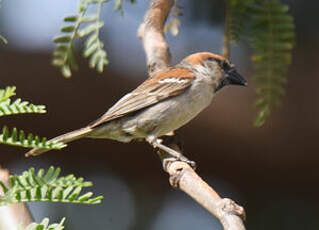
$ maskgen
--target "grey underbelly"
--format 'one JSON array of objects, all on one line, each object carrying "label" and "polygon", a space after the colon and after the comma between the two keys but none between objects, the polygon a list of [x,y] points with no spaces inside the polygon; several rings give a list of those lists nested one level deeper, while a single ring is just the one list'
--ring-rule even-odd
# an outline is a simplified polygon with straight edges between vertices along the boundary
[{"label": "grey underbelly", "polygon": [[190,115],[187,111],[183,111],[175,105],[169,102],[164,101],[159,103],[154,106],[144,109],[129,116],[124,117],[116,119],[96,128],[92,131],[88,137],[93,138],[101,138],[112,139],[123,142],[129,142],[134,139],[143,139],[150,135],[153,135],[157,137],[162,136],[181,127],[191,119]]}]

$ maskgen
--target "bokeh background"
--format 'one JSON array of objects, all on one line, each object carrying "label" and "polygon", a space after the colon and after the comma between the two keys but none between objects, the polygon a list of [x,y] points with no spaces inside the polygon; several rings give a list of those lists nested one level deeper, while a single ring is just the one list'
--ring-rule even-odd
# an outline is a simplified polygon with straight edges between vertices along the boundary
[{"label": "bokeh background", "polygon": [[[253,105],[256,98],[248,47],[244,44],[231,48],[231,60],[250,83],[248,88],[233,87],[223,90],[215,99],[211,106],[190,123],[178,131],[184,141],[186,155],[198,164],[198,173],[224,197],[229,197],[245,207],[248,216],[246,224],[249,229],[319,229],[318,209],[319,201],[318,195],[319,189],[318,181],[319,169],[318,135],[319,121],[318,88],[319,18],[319,1],[290,0],[291,12],[295,18],[297,35],[292,64],[287,75],[288,82],[282,106],[273,112],[270,118],[262,128],[254,128],[252,124],[256,114]],[[102,75],[88,68],[86,60],[79,57],[80,69],[68,80],[63,78],[58,70],[50,65],[51,54],[54,47],[52,40],[62,25],[62,17],[73,13],[77,8],[77,1],[50,0],[11,0],[2,2],[0,14],[0,31],[9,41],[8,46],[0,45],[0,56],[1,88],[11,85],[17,86],[17,95],[36,104],[46,104],[48,113],[44,115],[29,115],[6,117],[1,123],[43,136],[52,137],[83,126],[101,115],[124,94],[133,89],[146,78],[145,56],[142,45],[136,36],[136,31],[148,5],[148,1],[139,0],[136,5],[124,4],[124,16],[113,10],[112,2],[105,4],[103,11],[104,26],[101,35],[106,45],[110,64]],[[93,206],[36,203],[29,206],[37,222],[48,216],[57,221],[67,216],[67,229],[157,230],[164,229],[221,229],[220,224],[195,202],[181,192],[172,189],[156,155],[147,143],[138,143],[123,144],[108,140],[94,140],[84,139],[73,143],[61,151],[53,151],[35,158],[24,158],[24,149],[0,145],[0,164],[10,169],[12,173],[18,173],[31,167],[46,168],[52,165],[61,167],[63,174],[73,173],[94,182],[93,192],[105,196],[102,204]],[[167,38],[175,63],[192,52],[209,51],[220,53],[223,39],[223,6],[220,0],[199,0],[193,1],[181,0],[180,4],[185,7],[179,35],[175,38],[168,33]]]}]

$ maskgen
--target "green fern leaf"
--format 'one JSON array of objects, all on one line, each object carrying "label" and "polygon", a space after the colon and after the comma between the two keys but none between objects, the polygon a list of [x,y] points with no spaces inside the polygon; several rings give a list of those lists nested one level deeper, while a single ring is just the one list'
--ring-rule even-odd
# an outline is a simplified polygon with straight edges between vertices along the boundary
[{"label": "green fern leaf", "polygon": [[93,193],[90,192],[80,195],[82,188],[92,186],[92,183],[84,181],[83,178],[77,178],[72,175],[69,175],[65,177],[59,177],[60,169],[51,166],[45,175],[43,168],[36,173],[34,169],[32,168],[24,172],[20,176],[16,175],[10,176],[9,180],[10,182],[10,186],[6,186],[3,182],[0,181],[0,185],[5,194],[0,196],[0,206],[20,202],[29,202],[43,201],[59,202],[70,203],[93,204],[99,204],[103,198],[102,196],[92,197]]},{"label": "green fern leaf", "polygon": [[64,217],[60,222],[61,223],[56,223],[49,225],[49,220],[50,219],[46,218],[45,219],[44,218],[40,224],[36,223],[32,223],[25,228],[24,230],[63,230],[64,228],[63,223],[64,225],[65,219]]},{"label": "green fern leaf", "polygon": [[[61,31],[64,34],[53,39],[57,45],[55,50],[53,53],[52,65],[59,67],[62,73],[66,78],[71,77],[73,71],[78,69],[74,53],[74,42],[77,37],[80,38],[90,35],[89,39],[91,39],[90,46],[86,45],[84,48],[84,56],[88,57],[96,53],[97,51],[98,55],[95,55],[96,62],[90,61],[90,67],[94,68],[99,65],[98,71],[102,72],[104,66],[108,64],[106,57],[106,53],[103,49],[103,43],[99,39],[99,31],[103,26],[103,22],[100,21],[100,19],[102,4],[108,0],[80,0],[79,8],[76,15],[69,16],[64,18],[64,21],[71,24],[71,25],[62,26]],[[97,13],[92,15],[86,15],[86,11],[91,4],[97,4]],[[92,49],[91,45],[96,46],[96,49]],[[95,39],[92,39],[92,34],[96,37]],[[81,25],[85,26],[80,30]],[[101,64],[101,63],[104,65],[101,69]]]},{"label": "green fern leaf", "polygon": [[10,99],[9,98],[1,102],[0,103],[0,116],[4,116],[16,114],[33,113],[46,113],[45,106],[43,105],[38,105],[30,104],[30,103],[26,101],[22,101],[20,98],[16,99],[12,104]]},{"label": "green fern leaf", "polygon": [[122,11],[123,5],[122,7],[123,3],[123,0],[116,0],[114,6],[114,10],[117,11]]},{"label": "green fern leaf", "polygon": [[78,16],[76,15],[71,15],[73,16],[68,16],[63,19],[65,22],[76,22],[78,20]]},{"label": "green fern leaf", "polygon": [[3,144],[28,148],[34,148],[55,149],[60,149],[66,146],[66,144],[59,142],[48,141],[44,138],[40,139],[41,138],[37,136],[33,136],[33,134],[29,133],[26,138],[23,130],[18,131],[16,128],[13,128],[11,132],[9,130],[7,126],[2,127],[2,133],[0,133],[0,143]]},{"label": "green fern leaf", "polygon": [[80,20],[81,16],[83,16],[85,12],[83,12],[78,16],[71,16],[64,18],[64,21],[67,22],[74,23],[74,24],[62,27],[61,30],[64,34],[56,37],[52,40],[57,44],[55,51],[53,53],[52,65],[59,67],[63,75],[67,78],[71,76],[72,72],[72,70],[77,70],[78,68],[75,58],[73,50],[74,48],[74,40],[77,35],[77,32],[80,26],[81,22]]},{"label": "green fern leaf", "polygon": [[86,40],[83,52],[83,56],[87,58],[89,58],[89,67],[94,68],[100,73],[104,72],[103,71],[105,66],[109,63],[107,59],[107,54],[105,50],[104,51],[104,46],[103,42],[99,39],[99,33],[101,28],[103,27],[104,23],[100,21],[100,17],[101,13],[102,5],[105,0],[96,0],[97,6],[97,13],[95,16],[93,15],[89,17],[90,20],[87,19],[86,21],[90,21],[90,24],[84,28],[79,32],[79,37],[88,36],[87,40]]},{"label": "green fern leaf", "polygon": [[95,21],[94,23],[87,26],[83,29],[78,32],[79,37],[83,37],[88,35],[92,33],[100,30],[100,28],[102,28],[104,24],[103,22]]},{"label": "green fern leaf", "polygon": [[251,28],[251,39],[254,50],[253,59],[255,72],[254,79],[257,84],[257,94],[259,98],[256,103],[256,106],[259,111],[254,125],[258,127],[263,125],[273,109],[280,104],[281,100],[285,92],[284,87],[287,80],[284,76],[291,61],[292,55],[292,51],[294,44],[294,25],[293,18],[287,14],[288,6],[282,4],[277,0],[263,1],[259,0],[255,2],[257,3],[250,6],[250,13],[253,24]]},{"label": "green fern leaf", "polygon": [[244,27],[247,22],[246,20],[250,17],[248,17],[248,13],[247,11],[249,7],[254,1],[255,0],[226,0],[229,2],[226,7],[230,7],[230,38],[232,42],[238,43],[240,40],[242,35],[243,35],[245,27]]},{"label": "green fern leaf", "polygon": [[1,35],[0,36],[0,41],[4,43],[4,44],[8,44],[8,42],[6,38]]},{"label": "green fern leaf", "polygon": [[15,93],[16,87],[14,86],[10,87],[12,86],[9,86],[4,89],[0,89],[0,103],[7,100],[9,98],[17,94]]},{"label": "green fern leaf", "polygon": [[[116,11],[120,11],[122,15],[124,13],[123,8],[123,4],[124,0],[116,0],[114,4],[114,10]],[[136,3],[136,1],[134,0],[127,0],[132,4]]]},{"label": "green fern leaf", "polygon": [[[56,43],[69,43],[71,41],[71,37],[67,35],[63,36],[59,36],[54,38],[53,41]],[[65,31],[62,31],[64,28],[64,26],[61,30],[63,33]]]},{"label": "green fern leaf", "polygon": [[[104,23],[100,21],[102,4],[110,0],[80,0],[77,14],[65,17],[63,21],[69,23],[69,25],[64,26],[60,29],[63,34],[57,37],[53,40],[57,45],[55,51],[53,52],[52,65],[59,67],[62,73],[66,78],[71,77],[73,71],[78,69],[74,53],[74,42],[76,38],[81,38],[88,36],[84,47],[83,54],[84,57],[89,58],[89,68],[95,68],[99,73],[103,72],[105,66],[109,64],[103,42],[99,38],[99,33]],[[120,11],[123,15],[123,0],[115,0],[114,9]],[[97,12],[91,15],[86,15],[88,7],[93,4],[97,4]],[[135,0],[128,0],[132,3],[135,3]],[[82,24],[82,29],[79,28]]]}]

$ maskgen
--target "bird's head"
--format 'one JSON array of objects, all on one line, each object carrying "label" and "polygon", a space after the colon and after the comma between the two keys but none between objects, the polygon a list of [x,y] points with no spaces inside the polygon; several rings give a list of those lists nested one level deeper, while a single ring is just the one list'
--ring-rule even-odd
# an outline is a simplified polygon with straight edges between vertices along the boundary
[{"label": "bird's head", "polygon": [[238,73],[233,65],[225,58],[219,55],[207,52],[203,52],[199,53],[196,53],[189,56],[184,59],[182,62],[192,66],[193,69],[199,72],[203,72],[207,75],[212,78],[215,90],[215,92],[226,86],[231,85],[236,85],[247,86],[246,80]]}]

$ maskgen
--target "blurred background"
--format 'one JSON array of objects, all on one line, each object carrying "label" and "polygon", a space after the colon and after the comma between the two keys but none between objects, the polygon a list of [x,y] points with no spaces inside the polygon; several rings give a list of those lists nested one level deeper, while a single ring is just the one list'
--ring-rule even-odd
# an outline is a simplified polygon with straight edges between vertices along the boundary
[{"label": "blurred background", "polygon": [[[249,48],[244,44],[231,48],[231,60],[250,83],[248,88],[230,87],[218,94],[211,106],[185,127],[178,130],[184,141],[185,154],[198,164],[197,172],[224,197],[230,197],[245,208],[248,216],[246,224],[248,229],[318,229],[319,186],[318,182],[319,168],[318,135],[319,121],[318,88],[319,80],[318,75],[319,31],[317,27],[319,2],[290,0],[291,12],[295,18],[297,41],[292,64],[287,75],[288,79],[283,105],[272,113],[271,117],[262,128],[254,128],[253,123],[256,112],[253,105],[256,99],[255,86],[251,79],[252,67],[249,58]],[[59,31],[63,17],[76,11],[78,1],[48,0],[11,0],[2,2],[0,17],[0,33],[8,39],[9,45],[0,45],[1,88],[12,85],[17,86],[17,96],[36,104],[43,104],[47,106],[48,113],[43,115],[28,115],[7,117],[1,121],[10,127],[16,126],[28,132],[50,137],[84,126],[101,115],[123,95],[133,89],[147,77],[143,47],[135,34],[148,5],[148,1],[138,0],[136,5],[124,4],[124,17],[118,12],[114,12],[112,3],[105,4],[103,10],[104,27],[101,36],[104,41],[110,62],[102,76],[88,68],[86,60],[78,56],[80,70],[74,73],[71,79],[64,79],[58,69],[50,65],[51,56],[54,46],[52,39]],[[91,206],[37,203],[29,205],[37,222],[48,215],[52,221],[67,217],[67,229],[109,229],[116,230],[139,229],[157,230],[164,229],[221,229],[220,224],[195,202],[181,192],[171,188],[166,175],[156,154],[148,144],[139,142],[127,144],[119,143],[109,140],[97,140],[83,139],[71,144],[61,151],[53,151],[35,158],[25,158],[23,149],[1,145],[0,165],[10,169],[12,173],[19,173],[31,167],[47,168],[51,165],[61,167],[64,175],[71,173],[94,182],[93,192],[105,197],[102,204]],[[167,38],[173,57],[174,64],[192,52],[207,51],[221,53],[223,37],[223,6],[221,0],[199,0],[193,1],[181,0],[180,4],[184,6],[184,16],[180,18],[182,22],[179,35],[175,38],[168,34]]]}]

